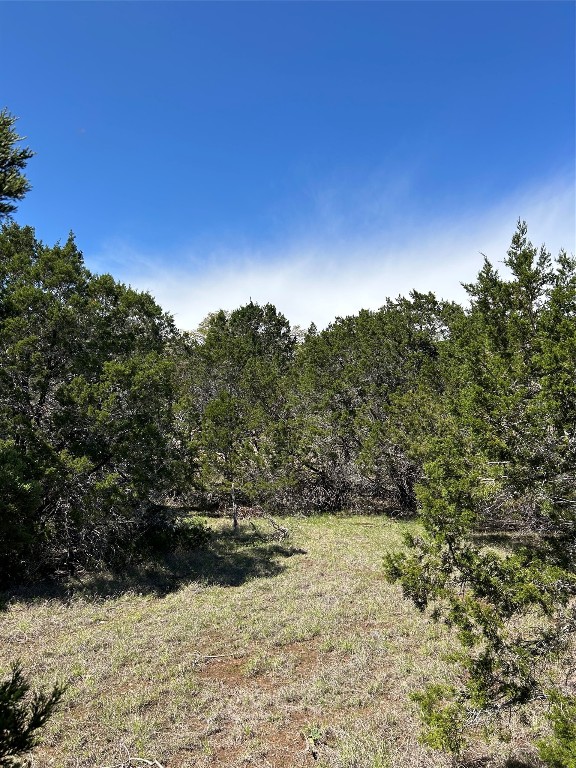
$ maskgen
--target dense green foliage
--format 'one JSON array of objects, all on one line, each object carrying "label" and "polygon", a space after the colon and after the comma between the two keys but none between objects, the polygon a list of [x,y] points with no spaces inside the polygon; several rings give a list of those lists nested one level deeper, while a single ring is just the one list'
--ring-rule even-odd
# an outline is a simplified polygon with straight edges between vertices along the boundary
[{"label": "dense green foliage", "polygon": [[357,316],[338,319],[324,331],[307,334],[296,355],[291,396],[292,406],[292,452],[290,466],[299,493],[291,499],[291,506],[335,510],[346,508],[384,510],[405,516],[415,511],[414,482],[421,468],[416,453],[410,458],[406,450],[416,443],[428,420],[427,405],[435,399],[441,387],[438,350],[446,330],[445,321],[457,308],[437,302],[433,296],[413,293],[410,299],[389,300],[377,313],[364,310]]},{"label": "dense green foliage", "polygon": [[175,334],[172,322],[147,294],[136,293],[105,275],[95,277],[88,272],[72,238],[50,249],[36,240],[32,229],[9,223],[0,234],[0,342],[3,354],[0,382],[0,472],[3,488],[0,545],[3,581],[123,557],[128,543],[134,546],[139,534],[149,527],[167,486],[176,447],[173,433],[173,364],[166,350]]},{"label": "dense green foliage", "polygon": [[17,147],[18,142],[22,139],[13,128],[17,119],[4,108],[0,112],[0,220],[4,217],[11,215],[16,209],[15,201],[21,200],[30,189],[30,184],[22,172],[27,162],[34,154],[29,148]]},{"label": "dense green foliage", "polygon": [[[527,239],[525,225],[520,223],[505,261],[511,275],[504,280],[486,260],[475,284],[467,286],[472,306],[455,321],[444,355],[446,386],[435,437],[431,436],[418,495],[425,535],[410,541],[410,551],[388,558],[388,573],[420,608],[433,607],[433,617],[441,617],[456,630],[462,649],[456,656],[462,671],[460,690],[435,690],[420,700],[430,743],[447,743],[449,721],[438,717],[438,712],[457,703],[469,722],[478,722],[534,700],[558,682],[547,678],[547,663],[569,647],[576,629],[574,555],[576,551],[576,423],[575,418],[576,396],[576,262],[562,252],[554,264],[545,249],[537,251]],[[518,531],[508,552],[479,545],[478,532]],[[462,733],[451,748],[455,750],[463,744]],[[437,698],[437,707],[431,706],[431,694]]]},{"label": "dense green foliage", "polygon": [[189,341],[184,366],[185,395],[190,422],[195,422],[197,427],[194,437],[199,466],[198,481],[203,491],[214,500],[230,505],[235,513],[237,501],[246,504],[261,502],[270,494],[275,478],[274,468],[282,450],[279,427],[286,415],[286,378],[294,356],[295,340],[287,320],[271,305],[260,306],[251,303],[230,313],[217,312],[206,319],[195,339]]}]

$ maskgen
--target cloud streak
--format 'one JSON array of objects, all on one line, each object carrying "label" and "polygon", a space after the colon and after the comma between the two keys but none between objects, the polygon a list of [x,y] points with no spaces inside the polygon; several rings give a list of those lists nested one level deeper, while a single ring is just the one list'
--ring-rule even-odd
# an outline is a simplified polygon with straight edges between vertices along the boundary
[{"label": "cloud streak", "polygon": [[480,212],[461,214],[452,219],[420,219],[418,223],[388,224],[385,231],[373,231],[368,235],[344,232],[339,225],[337,235],[310,232],[282,244],[241,249],[213,248],[200,253],[195,249],[175,255],[139,253],[128,247],[116,245],[97,257],[87,258],[88,264],[97,271],[111,270],[115,276],[139,289],[151,291],[164,309],[172,313],[181,329],[193,330],[208,313],[221,308],[231,310],[253,300],[259,303],[272,302],[293,323],[306,328],[312,321],[321,329],[336,317],[357,313],[361,308],[376,309],[389,297],[408,294],[410,290],[432,291],[444,299],[466,300],[460,283],[473,280],[482,263],[482,252],[497,266],[505,256],[518,217],[527,220],[530,238],[536,246],[544,242],[554,256],[562,246],[569,252],[575,253],[575,194],[573,182],[564,178],[521,193]]}]

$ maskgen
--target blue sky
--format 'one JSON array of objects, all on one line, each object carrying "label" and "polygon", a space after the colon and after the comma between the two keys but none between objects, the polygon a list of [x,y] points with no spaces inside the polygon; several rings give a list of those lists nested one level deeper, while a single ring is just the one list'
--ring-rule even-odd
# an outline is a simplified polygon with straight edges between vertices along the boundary
[{"label": "blue sky", "polygon": [[89,266],[151,291],[182,327],[194,328],[210,310],[235,308],[250,299],[274,302],[294,323],[326,325],[333,317],[380,306],[388,295],[431,289],[448,298],[462,298],[460,283],[473,277],[485,252],[495,263],[503,258],[518,217],[526,218],[534,242],[575,251],[575,2],[439,2],[0,2],[0,103],[20,118],[18,128],[38,155],[27,166],[33,190],[19,208],[17,221],[35,226],[40,237],[50,244],[73,230]]}]

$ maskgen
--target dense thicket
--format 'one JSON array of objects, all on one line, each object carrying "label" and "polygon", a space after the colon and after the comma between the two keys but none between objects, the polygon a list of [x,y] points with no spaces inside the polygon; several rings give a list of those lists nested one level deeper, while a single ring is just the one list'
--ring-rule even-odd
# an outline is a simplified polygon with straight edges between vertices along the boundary
[{"label": "dense thicket", "polygon": [[405,515],[415,512],[414,482],[421,468],[415,445],[427,427],[431,411],[429,407],[442,389],[438,347],[447,335],[447,319],[459,311],[457,307],[438,302],[432,295],[413,294],[411,298],[388,302],[381,310],[339,320],[320,333],[312,329],[298,342],[287,321],[271,304],[261,307],[252,302],[230,313],[221,311],[208,317],[197,333],[183,336],[177,362],[180,391],[178,420],[188,435],[188,443],[196,460],[197,471],[190,489],[205,501],[233,508],[238,504],[267,506],[288,511],[367,509]]},{"label": "dense thicket", "polygon": [[415,512],[414,484],[421,471],[416,445],[430,415],[427,404],[437,398],[443,387],[438,352],[447,332],[447,320],[458,308],[437,301],[434,296],[413,293],[410,299],[390,300],[377,312],[364,310],[357,316],[338,319],[321,333],[309,332],[297,351],[291,382],[289,431],[291,439],[287,462],[292,484],[287,488],[291,507],[324,510],[358,509],[388,512],[397,515],[409,515]]},{"label": "dense thicket", "polygon": [[167,350],[176,334],[172,321],[147,294],[135,292],[106,275],[94,276],[87,270],[73,239],[50,248],[37,241],[32,229],[10,223],[0,232],[0,345],[3,353],[0,374],[0,481],[3,489],[0,522],[0,554],[3,582],[118,557],[147,528],[170,481],[170,465],[174,458],[174,365]]}]

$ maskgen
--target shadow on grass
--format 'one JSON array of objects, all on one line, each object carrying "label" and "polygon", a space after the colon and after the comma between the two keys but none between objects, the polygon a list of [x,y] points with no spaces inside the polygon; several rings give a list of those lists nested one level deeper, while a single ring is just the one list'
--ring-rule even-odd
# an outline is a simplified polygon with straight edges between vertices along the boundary
[{"label": "shadow on grass", "polygon": [[84,574],[80,577],[46,581],[0,593],[0,610],[5,610],[11,601],[57,600],[68,601],[74,598],[108,598],[126,593],[149,594],[164,596],[191,582],[228,587],[237,587],[252,579],[272,577],[282,572],[286,567],[282,560],[305,551],[253,529],[213,531],[206,545],[192,550],[179,549],[171,552],[143,557],[139,562],[128,562],[121,568],[93,573]]},{"label": "shadow on grass", "polygon": [[526,534],[514,531],[512,532],[499,532],[473,533],[473,540],[481,547],[491,547],[503,550],[510,553],[516,552],[520,550],[533,547],[542,541],[534,534]]},{"label": "shadow on grass", "polygon": [[[458,761],[456,764],[458,768],[487,768],[495,763],[491,757],[485,757],[483,758],[471,758],[470,760]],[[522,759],[512,757],[507,759],[502,768],[542,768],[542,762],[537,761]]]}]

